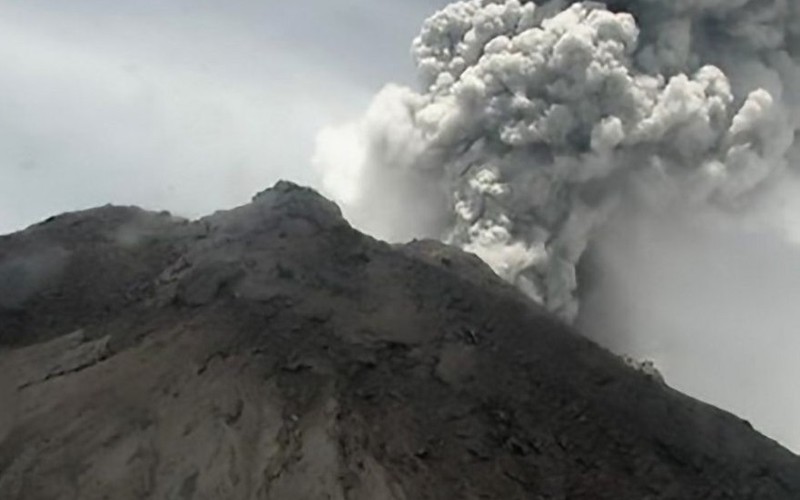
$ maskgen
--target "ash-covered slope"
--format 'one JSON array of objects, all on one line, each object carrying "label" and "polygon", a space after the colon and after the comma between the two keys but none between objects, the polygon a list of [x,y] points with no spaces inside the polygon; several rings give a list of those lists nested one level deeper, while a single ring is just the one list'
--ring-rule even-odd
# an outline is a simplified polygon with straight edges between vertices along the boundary
[{"label": "ash-covered slope", "polygon": [[359,234],[343,220],[337,207],[312,191],[282,182],[245,206],[192,222],[130,208],[109,207],[60,216],[0,241],[0,499],[409,499],[800,499],[800,460],[733,416],[679,394],[581,338],[494,275],[477,258],[430,241],[394,247]]}]

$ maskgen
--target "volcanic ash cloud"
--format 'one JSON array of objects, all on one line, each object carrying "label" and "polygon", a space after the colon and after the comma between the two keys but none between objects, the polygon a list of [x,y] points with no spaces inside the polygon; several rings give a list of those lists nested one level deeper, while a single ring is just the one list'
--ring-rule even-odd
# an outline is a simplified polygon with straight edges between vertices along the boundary
[{"label": "volcanic ash cloud", "polygon": [[793,1],[699,1],[647,0],[609,3],[555,1],[539,5],[514,1],[469,0],[451,4],[425,21],[413,48],[421,91],[392,84],[380,91],[361,120],[321,133],[315,159],[328,193],[342,203],[349,217],[363,229],[394,240],[424,235],[438,237],[479,255],[499,274],[569,321],[578,313],[576,267],[588,245],[622,204],[639,203],[654,207],[679,205],[689,210],[738,208],[786,167],[788,158],[796,152],[795,136],[800,120],[800,64],[790,42],[800,35],[800,10]]}]

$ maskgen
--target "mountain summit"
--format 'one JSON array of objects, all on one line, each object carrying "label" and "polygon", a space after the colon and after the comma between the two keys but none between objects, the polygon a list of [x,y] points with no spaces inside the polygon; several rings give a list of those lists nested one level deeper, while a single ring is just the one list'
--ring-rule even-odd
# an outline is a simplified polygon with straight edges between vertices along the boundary
[{"label": "mountain summit", "polygon": [[670,389],[656,377],[634,369],[576,333],[493,274],[477,257],[429,240],[393,246],[358,233],[343,218],[337,206],[311,190],[282,181],[244,206],[193,221],[139,209],[110,206],[57,216],[0,241],[0,497],[5,500],[74,499],[336,499],[340,500],[501,499],[800,499],[800,459],[729,414]]}]

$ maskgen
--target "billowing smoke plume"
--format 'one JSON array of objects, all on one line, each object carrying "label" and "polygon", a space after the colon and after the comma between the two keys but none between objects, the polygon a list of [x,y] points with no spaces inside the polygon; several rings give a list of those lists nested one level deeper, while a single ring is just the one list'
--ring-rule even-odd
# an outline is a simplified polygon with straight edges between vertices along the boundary
[{"label": "billowing smoke plume", "polygon": [[413,47],[423,91],[392,85],[382,90],[361,122],[322,133],[316,157],[327,188],[362,227],[387,237],[437,236],[482,256],[498,273],[568,320],[578,314],[576,266],[592,238],[624,199],[653,205],[714,206],[728,208],[744,205],[761,186],[787,166],[800,120],[800,69],[791,41],[800,34],[800,4],[791,0],[645,0],[603,3],[554,1],[540,5],[513,0],[468,0],[451,4],[426,21]]},{"label": "billowing smoke plume", "polygon": [[790,0],[641,0],[571,3],[557,0],[540,4],[515,0],[465,0],[450,5],[427,20],[413,45],[422,91],[390,85],[377,96],[362,121],[321,133],[315,160],[330,194],[339,200],[358,226],[386,237],[437,236],[479,255],[503,276],[555,312],[570,320],[578,314],[576,267],[590,242],[622,203],[642,203],[651,207],[681,206],[685,210],[713,206],[724,210],[745,206],[760,189],[784,170],[793,152],[800,118],[800,66],[792,43],[800,34],[800,3]]},{"label": "billowing smoke plume", "polygon": [[653,359],[671,385],[755,420],[758,427],[800,452],[800,401],[796,392],[799,310],[794,304],[800,292],[800,183],[800,6],[796,0],[610,0],[602,2],[470,0],[452,4],[426,21],[413,46],[421,83],[419,91],[391,84],[378,95],[362,120],[321,133],[315,158],[327,188],[356,225],[383,238],[402,240],[422,236],[443,238],[481,256],[501,275],[611,349],[641,359]]}]

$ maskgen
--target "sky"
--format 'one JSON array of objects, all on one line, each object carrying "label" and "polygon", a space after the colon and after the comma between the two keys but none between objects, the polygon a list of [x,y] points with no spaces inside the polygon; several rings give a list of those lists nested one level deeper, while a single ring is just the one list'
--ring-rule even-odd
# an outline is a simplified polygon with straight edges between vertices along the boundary
[{"label": "sky", "polygon": [[244,203],[257,192],[284,178],[311,185],[318,183],[310,163],[316,133],[325,126],[346,121],[360,114],[376,91],[387,81],[413,82],[414,74],[409,48],[422,20],[446,2],[442,0],[394,0],[378,2],[363,0],[302,0],[289,2],[178,0],[139,0],[135,2],[28,0],[3,3],[0,7],[0,234],[16,231],[56,213],[106,204],[131,204],[193,217]]}]

